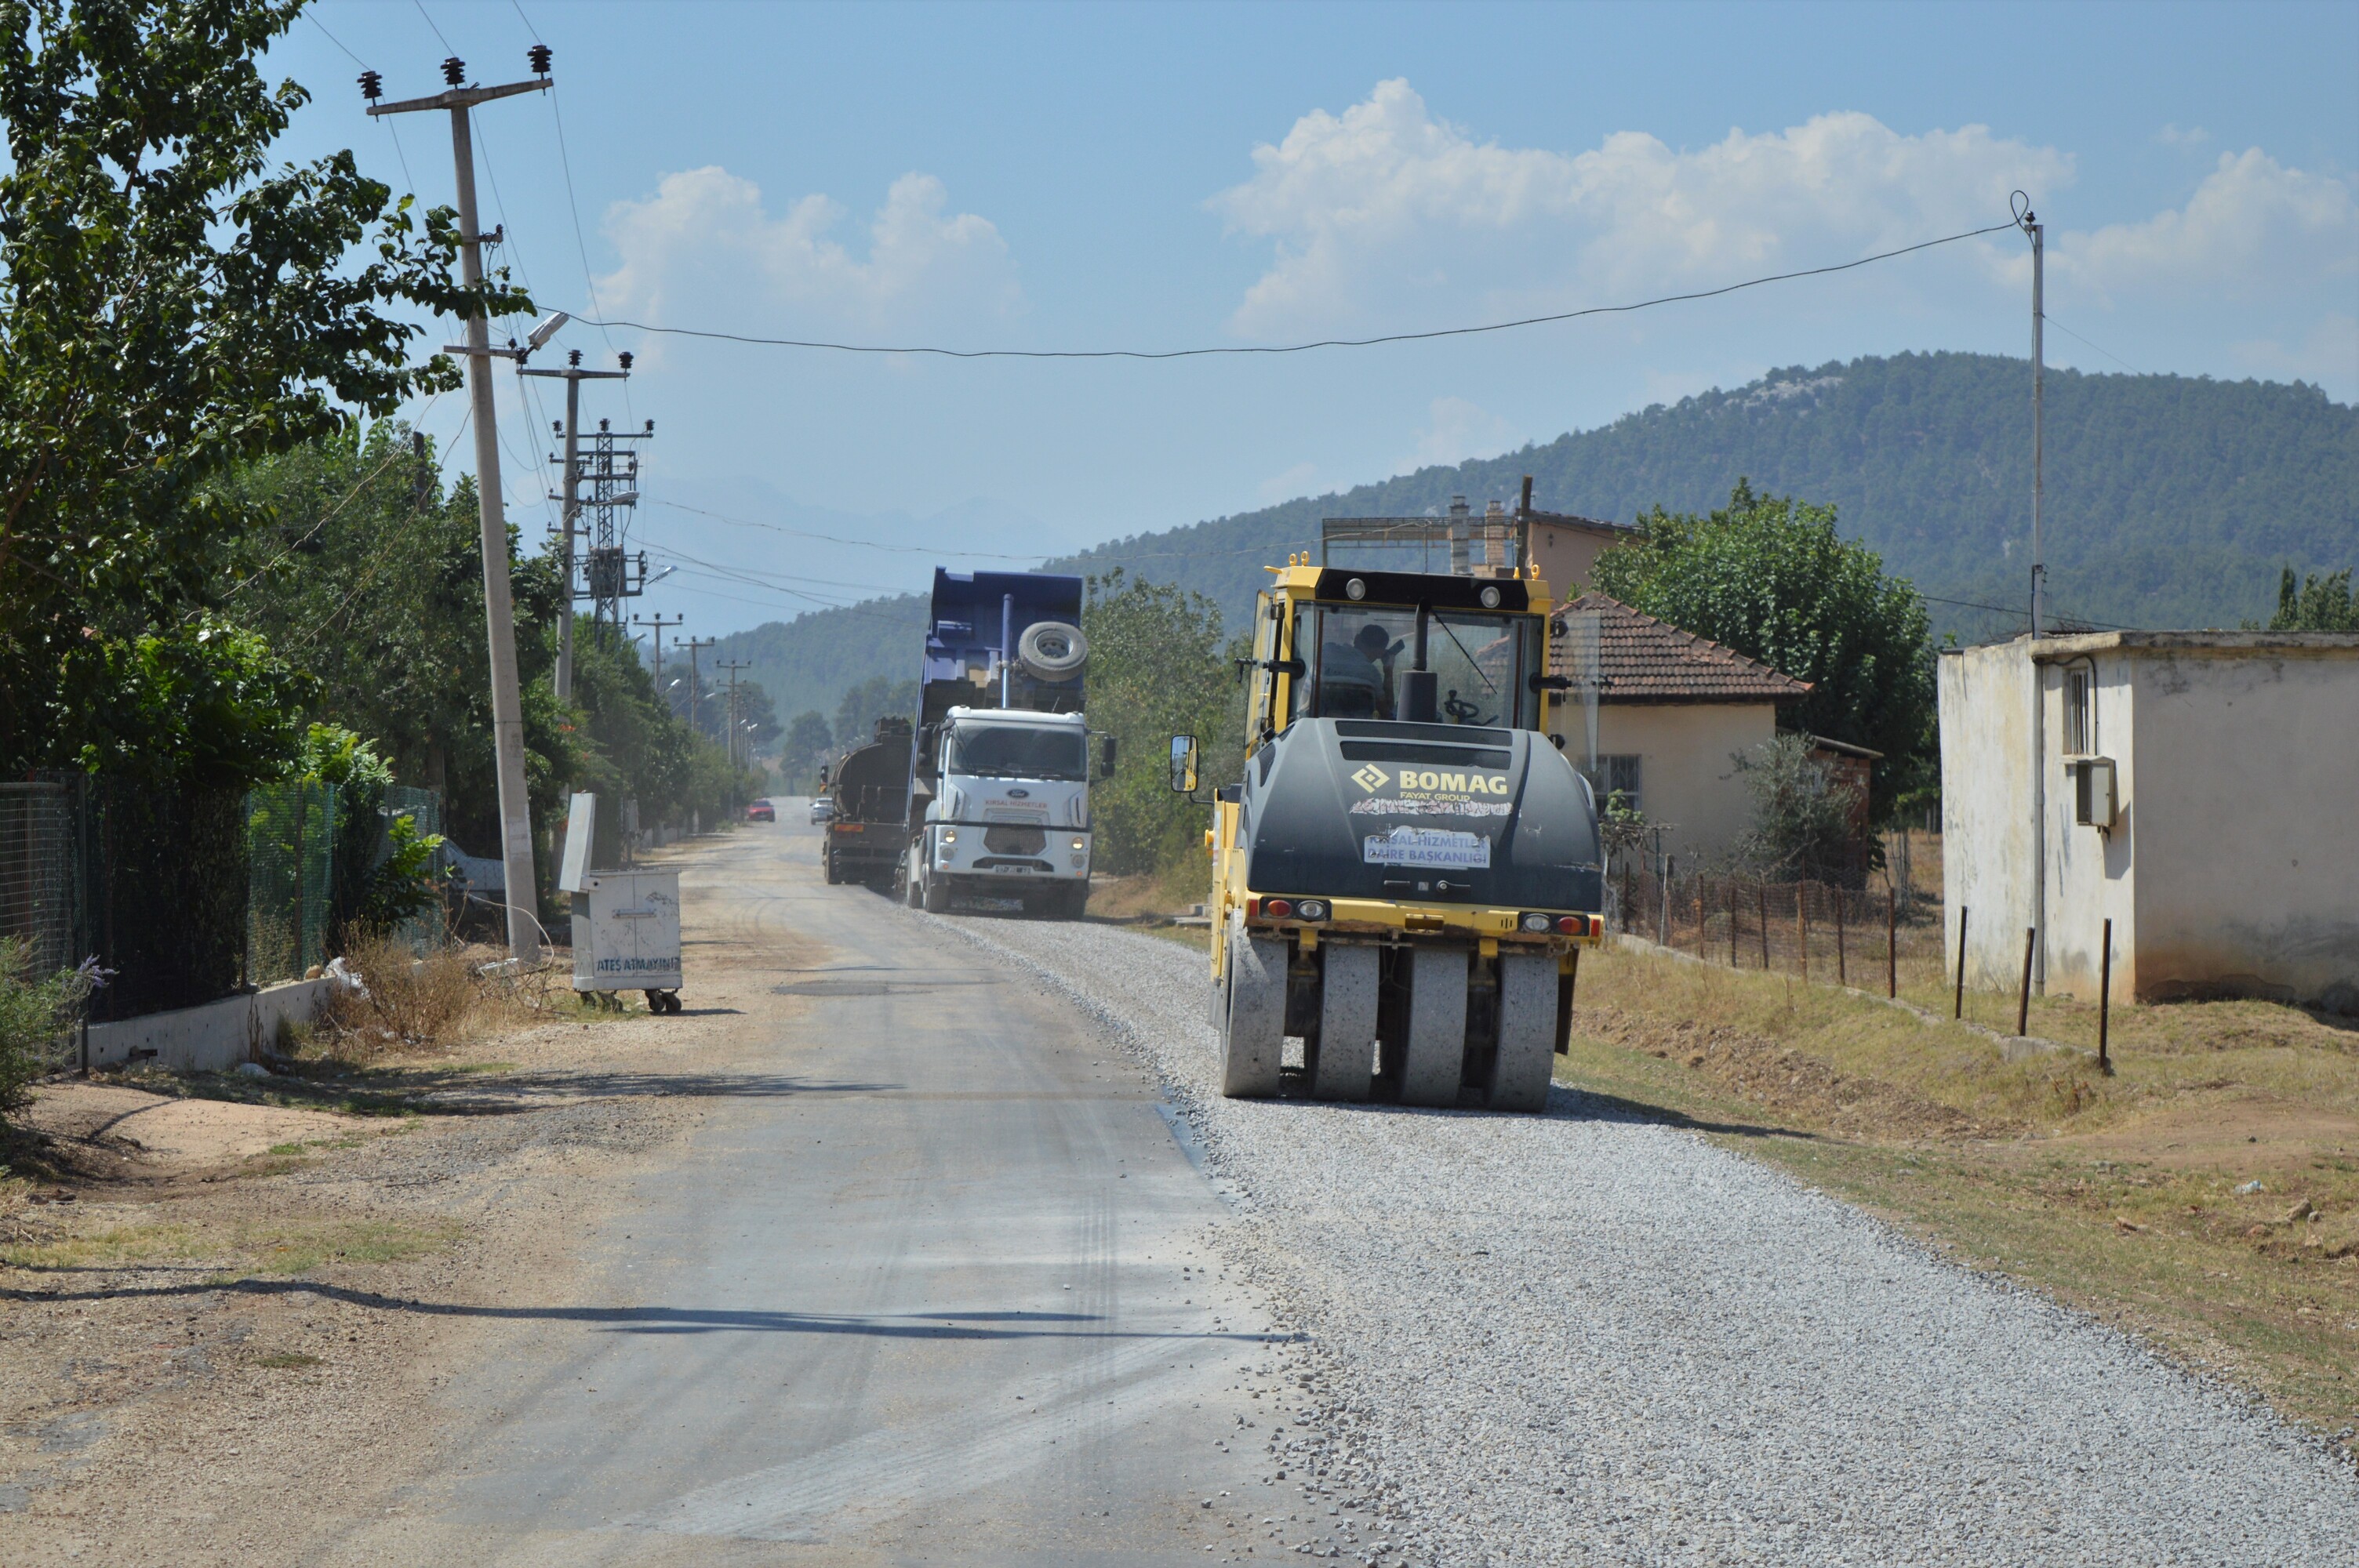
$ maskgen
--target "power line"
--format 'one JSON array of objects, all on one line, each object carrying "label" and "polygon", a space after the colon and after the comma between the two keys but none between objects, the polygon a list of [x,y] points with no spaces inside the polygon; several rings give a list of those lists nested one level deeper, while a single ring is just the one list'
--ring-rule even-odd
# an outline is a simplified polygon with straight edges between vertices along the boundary
[{"label": "power line", "polygon": [[412,0],[419,13],[443,46],[449,54],[455,57],[457,53],[455,48],[441,32],[423,5],[422,0]]},{"label": "power line", "polygon": [[1215,346],[1162,351],[1125,350],[960,350],[930,345],[886,346],[768,338],[702,330],[655,326],[632,320],[582,317],[592,326],[626,328],[652,333],[766,346],[875,355],[928,355],[953,359],[1089,360],[1114,359],[1160,361],[1218,356],[1273,356],[1336,348],[1355,348],[1493,333],[1601,315],[1629,313],[1670,304],[1706,299],[1768,284],[1833,274],[2017,226],[2011,220],[1839,264],[1749,279],[1710,289],[1655,297],[1628,304],[1597,307],[1473,326],[1387,334],[1360,339],[1330,339],[1285,345]]},{"label": "power line", "polygon": [[2047,324],[2084,344],[2134,373],[2142,374],[2146,373],[2093,341],[2069,328],[2063,327],[2051,312],[2043,312]]}]

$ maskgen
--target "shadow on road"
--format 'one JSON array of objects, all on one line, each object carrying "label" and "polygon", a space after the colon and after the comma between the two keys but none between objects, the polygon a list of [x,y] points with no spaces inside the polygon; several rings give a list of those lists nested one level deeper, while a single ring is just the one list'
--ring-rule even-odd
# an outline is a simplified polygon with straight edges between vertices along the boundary
[{"label": "shadow on road", "polygon": [[[259,1298],[307,1293],[375,1310],[441,1317],[580,1324],[601,1332],[642,1335],[679,1335],[740,1332],[920,1339],[1011,1340],[1061,1337],[1115,1340],[1267,1344],[1292,1338],[1278,1333],[1155,1331],[1080,1326],[1105,1322],[1096,1314],[1040,1312],[958,1313],[858,1315],[645,1305],[625,1307],[494,1305],[425,1301],[298,1280],[242,1279],[222,1282],[216,1273],[191,1267],[184,1271],[206,1277],[155,1286],[53,1292],[0,1290],[0,1300],[46,1303],[174,1298],[217,1292]],[[42,1271],[69,1274],[108,1271],[76,1267]]]}]

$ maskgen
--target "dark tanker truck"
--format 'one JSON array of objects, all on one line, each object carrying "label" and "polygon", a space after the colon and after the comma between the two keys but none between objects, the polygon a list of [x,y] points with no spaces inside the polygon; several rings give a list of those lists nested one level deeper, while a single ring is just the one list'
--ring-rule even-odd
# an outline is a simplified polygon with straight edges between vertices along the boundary
[{"label": "dark tanker truck", "polygon": [[873,740],[847,753],[822,784],[834,810],[824,835],[821,856],[827,883],[861,882],[881,887],[892,886],[906,840],[912,729],[908,717],[892,716],[877,719]]}]

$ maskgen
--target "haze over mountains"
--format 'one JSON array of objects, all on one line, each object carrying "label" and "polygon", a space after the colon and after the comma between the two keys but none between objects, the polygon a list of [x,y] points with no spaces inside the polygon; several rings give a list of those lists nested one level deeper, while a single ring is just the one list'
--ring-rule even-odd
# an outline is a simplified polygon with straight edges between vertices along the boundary
[{"label": "haze over mountains", "polygon": [[[1626,522],[1655,505],[1696,512],[1722,503],[1741,475],[1760,490],[1835,503],[1845,533],[1864,541],[1930,599],[1935,626],[1971,641],[2019,630],[2020,616],[1970,607],[2020,605],[2027,592],[2030,473],[2029,365],[2026,360],[1945,351],[1777,370],[1741,388],[1706,393],[1499,457],[1430,468],[1353,489],[1106,543],[1049,564],[1049,568],[1099,574],[1114,568],[1206,592],[1234,624],[1272,562],[1316,543],[1321,515],[1421,514],[1445,508],[1453,495],[1513,503],[1524,474],[1534,476],[1537,506]],[[2089,622],[2136,626],[2230,626],[2270,613],[2280,568],[2335,569],[2359,562],[2359,412],[2307,384],[2050,370],[2047,380],[2046,551],[2057,611]],[[722,639],[718,656],[749,659],[782,717],[810,708],[829,711],[843,687],[876,673],[903,678],[914,658],[922,603],[903,594],[845,609],[824,610]],[[964,549],[1007,548],[1006,518],[988,544],[959,535]],[[953,568],[995,564],[943,557]]]}]

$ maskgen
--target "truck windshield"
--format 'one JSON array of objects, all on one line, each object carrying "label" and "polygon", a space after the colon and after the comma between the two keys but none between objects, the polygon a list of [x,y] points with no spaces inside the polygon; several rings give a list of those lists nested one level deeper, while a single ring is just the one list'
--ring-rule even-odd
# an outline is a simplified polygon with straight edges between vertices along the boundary
[{"label": "truck windshield", "polygon": [[[1392,719],[1399,716],[1401,676],[1415,666],[1416,610],[1312,605],[1300,606],[1296,614],[1293,656],[1308,665],[1308,675],[1292,682],[1292,717]],[[1529,687],[1541,647],[1538,617],[1437,610],[1428,615],[1425,667],[1435,672],[1441,723],[1530,729],[1538,727],[1538,698]]]},{"label": "truck windshield", "polygon": [[1087,776],[1086,750],[1082,731],[1076,726],[1038,727],[1012,723],[964,722],[953,725],[946,771],[959,774],[1086,782]]}]

